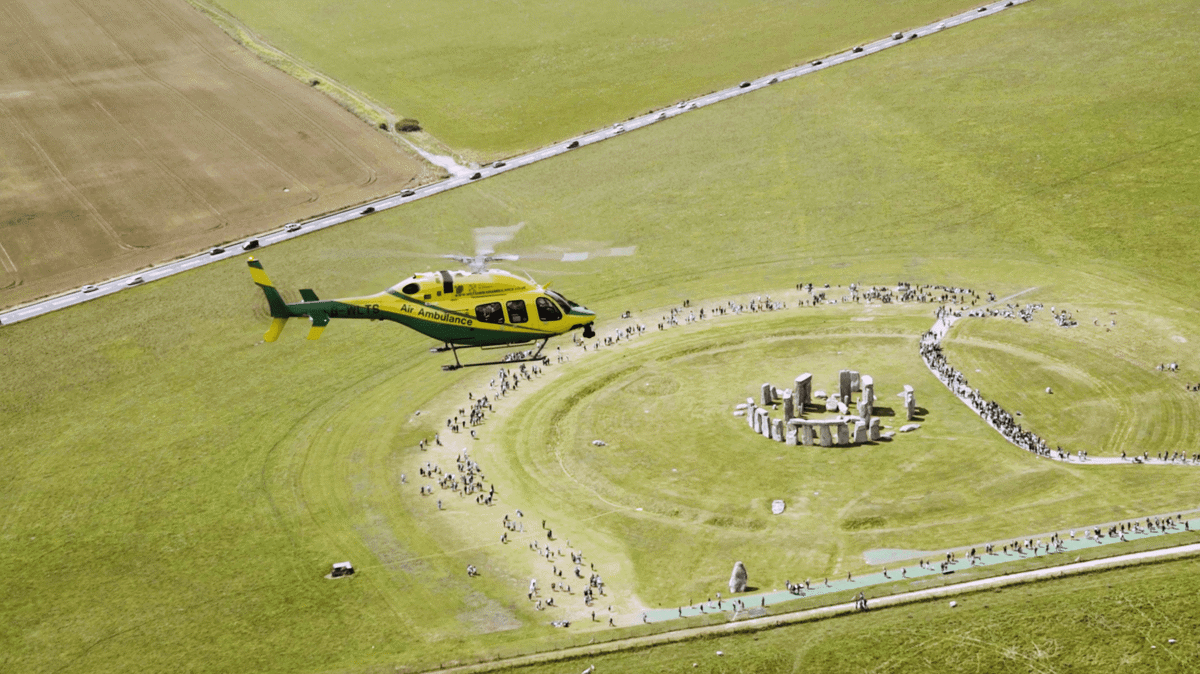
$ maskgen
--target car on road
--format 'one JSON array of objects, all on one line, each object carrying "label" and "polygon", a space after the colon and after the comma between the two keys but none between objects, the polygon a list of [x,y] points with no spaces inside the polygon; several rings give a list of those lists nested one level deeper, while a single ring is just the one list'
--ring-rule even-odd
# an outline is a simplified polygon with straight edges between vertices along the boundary
[{"label": "car on road", "polygon": [[127,281],[126,285],[131,286],[140,284],[144,282],[144,278],[141,276],[136,276],[131,279]]},{"label": "car on road", "polygon": [[579,147],[580,145],[578,140],[575,140],[570,143],[567,147],[567,149],[574,149]]},{"label": "car on road", "polygon": [[225,252],[225,249],[221,247],[215,247],[210,251],[210,255],[214,255],[213,256],[221,254]]},{"label": "car on road", "polygon": [[408,189],[401,192],[399,196],[403,198],[410,197],[414,195],[415,191]]},{"label": "car on road", "polygon": [[665,112],[661,112],[657,117],[657,120],[662,120],[666,119],[667,115]]},{"label": "car on road", "polygon": [[506,166],[506,163],[503,161],[497,161],[493,163],[492,167],[497,169]]},{"label": "car on road", "polygon": [[853,53],[860,53],[864,51],[864,48],[861,46],[857,46],[852,49]]},{"label": "car on road", "polygon": [[373,213],[375,210],[375,208],[370,206],[360,211],[362,212],[360,213],[364,215]]},{"label": "car on road", "polygon": [[739,86],[741,88],[747,88],[751,86],[751,82],[747,81],[743,81]]},{"label": "car on road", "polygon": [[87,285],[82,288],[82,293],[89,293],[97,291],[98,287],[95,285]]},{"label": "car on road", "polygon": [[475,172],[470,176],[470,180],[476,180],[481,178],[482,174],[479,172]]},{"label": "car on road", "polygon": [[613,125],[612,129],[613,129],[614,134],[618,134],[622,133],[626,130],[622,123],[618,123]]},{"label": "car on road", "polygon": [[300,230],[302,226],[298,223],[290,223],[285,226],[285,232],[294,232]]},{"label": "car on road", "polygon": [[242,245],[242,250],[251,250],[259,247],[260,244],[258,239],[251,239]]},{"label": "car on road", "polygon": [[818,66],[822,64],[822,60],[815,60],[811,62],[812,67],[813,66]]}]

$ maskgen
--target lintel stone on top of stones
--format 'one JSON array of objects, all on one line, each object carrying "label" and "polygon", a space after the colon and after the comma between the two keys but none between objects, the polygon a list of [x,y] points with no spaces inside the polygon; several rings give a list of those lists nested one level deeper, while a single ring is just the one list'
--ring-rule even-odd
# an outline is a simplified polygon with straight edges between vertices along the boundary
[{"label": "lintel stone on top of stones", "polygon": [[[874,442],[893,434],[882,432],[882,421],[873,414],[876,400],[875,381],[871,376],[852,370],[841,370],[838,374],[838,392],[826,396],[825,391],[813,391],[813,377],[810,372],[797,376],[791,389],[776,388],[769,383],[762,383],[759,401],[750,398],[735,408],[746,415],[748,424],[754,432],[775,441],[794,446],[851,446]],[[838,414],[837,418],[823,419],[806,418],[812,398],[823,399],[825,412]],[[916,415],[915,395],[912,386],[906,384],[899,397],[903,398],[908,420],[914,420]],[[771,410],[781,407],[782,419],[771,418]],[[860,393],[859,400],[854,402],[851,395],[855,392]],[[856,413],[851,415],[851,405]]]}]

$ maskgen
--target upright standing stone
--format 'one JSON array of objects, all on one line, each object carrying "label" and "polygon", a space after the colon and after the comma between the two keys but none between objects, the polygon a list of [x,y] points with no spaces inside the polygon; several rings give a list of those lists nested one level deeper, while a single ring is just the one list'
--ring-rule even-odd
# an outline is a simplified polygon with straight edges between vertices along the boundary
[{"label": "upright standing stone", "polygon": [[746,414],[749,426],[757,432],[757,407],[751,403],[746,408]]},{"label": "upright standing stone", "polygon": [[856,409],[857,415],[865,419],[871,417],[871,409],[865,397],[860,399],[856,405]]},{"label": "upright standing stone", "polygon": [[869,423],[868,436],[870,440],[875,441],[880,440],[880,431],[881,423],[879,417],[869,419]]},{"label": "upright standing stone", "polygon": [[905,384],[904,396],[904,400],[907,416],[907,420],[915,420],[916,412],[915,394],[911,386]]},{"label": "upright standing stone", "polygon": [[783,413],[785,421],[789,421],[797,416],[795,412],[793,392],[790,390],[784,390],[782,393]]},{"label": "upright standing stone", "polygon": [[739,561],[735,563],[728,585],[730,593],[738,593],[746,591],[748,580],[748,573],[742,561]]},{"label": "upright standing stone", "polygon": [[775,419],[771,421],[771,438],[776,441],[781,442],[785,441],[784,430],[784,421],[781,419]]},{"label": "upright standing stone", "polygon": [[768,383],[763,383],[761,389],[761,405],[764,407],[770,406],[773,402],[773,387]]},{"label": "upright standing stone", "polygon": [[842,422],[837,424],[837,444],[842,446],[850,444],[849,428],[847,423]]},{"label": "upright standing stone", "polygon": [[851,378],[851,392],[857,392],[861,390],[860,373],[857,371],[850,370]]},{"label": "upright standing stone", "polygon": [[771,438],[771,422],[768,411],[764,409],[758,409],[758,415],[760,419],[759,424],[759,431],[764,437]]},{"label": "upright standing stone", "polygon": [[794,384],[794,403],[797,408],[797,414],[803,414],[806,405],[811,401],[812,387],[812,377],[811,373],[804,373],[796,378]]},{"label": "upright standing stone", "polygon": [[794,426],[787,429],[785,437],[785,444],[791,446],[795,446],[799,445],[799,438],[798,429]]},{"label": "upright standing stone", "polygon": [[856,444],[861,444],[867,442],[868,438],[868,427],[866,423],[860,421],[854,424],[853,442]]},{"label": "upright standing stone", "polygon": [[820,445],[823,447],[827,447],[832,446],[833,442],[829,425],[827,424],[821,424],[818,426],[820,435]]},{"label": "upright standing stone", "polygon": [[842,400],[848,403],[851,399],[852,395],[851,386],[851,371],[847,370],[841,370],[839,373],[839,391],[841,399]]},{"label": "upright standing stone", "polygon": [[869,375],[861,375],[861,382],[862,398],[869,404],[873,406],[875,399],[875,394],[873,378]]},{"label": "upright standing stone", "polygon": [[825,406],[825,412],[834,412],[838,411],[839,407],[839,402],[835,397],[831,397],[826,399]]},{"label": "upright standing stone", "polygon": [[806,446],[810,446],[814,444],[813,431],[813,427],[807,423],[799,427],[801,442],[802,445]]}]

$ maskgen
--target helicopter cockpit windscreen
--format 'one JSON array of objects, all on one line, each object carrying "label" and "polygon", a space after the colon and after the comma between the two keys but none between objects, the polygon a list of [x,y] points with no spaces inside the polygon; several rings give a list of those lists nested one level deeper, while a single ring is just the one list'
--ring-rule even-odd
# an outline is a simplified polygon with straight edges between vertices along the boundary
[{"label": "helicopter cockpit windscreen", "polygon": [[563,296],[555,291],[547,289],[545,292],[549,296],[562,307],[564,313],[570,313],[572,307],[578,306],[577,304],[568,300]]}]

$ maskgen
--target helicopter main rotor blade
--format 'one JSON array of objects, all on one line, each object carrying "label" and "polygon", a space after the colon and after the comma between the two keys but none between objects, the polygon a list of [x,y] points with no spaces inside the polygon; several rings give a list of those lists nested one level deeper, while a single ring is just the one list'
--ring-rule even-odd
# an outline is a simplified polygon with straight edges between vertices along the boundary
[{"label": "helicopter main rotor blade", "polygon": [[487,256],[494,252],[495,246],[510,240],[518,233],[525,223],[521,222],[515,225],[504,227],[483,227],[474,229],[474,234],[477,256]]}]

